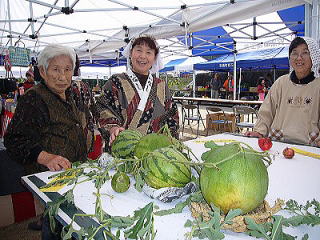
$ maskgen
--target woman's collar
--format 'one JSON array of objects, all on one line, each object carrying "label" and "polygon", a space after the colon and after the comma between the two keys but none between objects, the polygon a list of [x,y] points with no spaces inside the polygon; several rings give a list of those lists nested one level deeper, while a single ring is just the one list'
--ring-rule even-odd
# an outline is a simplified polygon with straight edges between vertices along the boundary
[{"label": "woman's collar", "polygon": [[308,76],[304,77],[306,78],[298,79],[295,72],[296,71],[292,71],[290,75],[290,79],[293,83],[298,84],[307,84],[311,82],[315,79],[314,74],[312,71]]}]

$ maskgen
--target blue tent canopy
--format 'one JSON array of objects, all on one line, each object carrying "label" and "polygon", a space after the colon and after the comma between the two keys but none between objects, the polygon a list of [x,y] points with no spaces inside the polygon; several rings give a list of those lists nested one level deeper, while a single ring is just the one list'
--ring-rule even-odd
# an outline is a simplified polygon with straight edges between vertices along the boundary
[{"label": "blue tent canopy", "polygon": [[[219,55],[229,53],[233,50],[233,45],[234,41],[232,37],[228,34],[224,28],[220,26],[221,27],[216,27],[205,30],[192,33],[192,43],[189,43],[190,46],[192,46],[192,55],[197,56],[206,56]],[[185,44],[185,38],[181,36],[177,38]]]},{"label": "blue tent canopy", "polygon": [[[233,37],[225,30],[223,26],[218,26],[220,27],[216,27],[201,31],[194,32],[190,34],[187,39],[187,44],[192,50],[192,55],[197,56],[206,56],[221,55],[225,54],[232,53],[234,49],[234,42],[237,41],[237,37]],[[304,36],[305,29],[304,25],[305,17],[305,5],[298,6],[282,10],[277,12],[280,17],[285,25],[291,30],[295,32],[299,36]],[[178,36],[177,38],[184,44],[186,44],[185,36]]]},{"label": "blue tent canopy", "polygon": [[[272,68],[283,69],[289,69],[288,51],[288,47],[282,47],[278,48],[266,49],[236,54],[236,62],[237,68],[248,69],[268,69]],[[219,57],[211,61],[203,63],[195,64],[194,67],[195,70],[212,70],[229,71],[233,69],[234,61],[234,54],[227,54],[227,55]]]},{"label": "blue tent canopy", "polygon": [[165,65],[163,69],[160,70],[160,72],[174,71],[181,72],[185,72],[192,71],[195,63],[207,62],[205,61],[207,60],[201,57],[197,56],[198,57],[193,57],[183,58],[172,60]]},{"label": "blue tent canopy", "polygon": [[169,61],[165,66],[164,68],[159,71],[161,72],[174,71],[175,66],[180,64],[186,61],[188,59],[186,58],[180,58],[182,59],[177,59]]},{"label": "blue tent canopy", "polygon": [[305,30],[305,26],[303,23],[303,22],[305,19],[305,5],[300,5],[302,6],[299,6],[283,10],[279,11],[278,12],[278,13],[280,17],[285,24],[290,30],[295,31],[298,36],[304,36]]},{"label": "blue tent canopy", "polygon": [[100,67],[114,67],[126,65],[126,59],[103,59],[99,60],[92,60],[92,62],[89,60],[80,60],[80,66]]}]

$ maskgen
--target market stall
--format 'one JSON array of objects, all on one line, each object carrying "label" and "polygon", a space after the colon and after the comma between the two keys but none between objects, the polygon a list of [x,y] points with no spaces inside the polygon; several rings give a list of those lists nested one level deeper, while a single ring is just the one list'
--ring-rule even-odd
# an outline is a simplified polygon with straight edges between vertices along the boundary
[{"label": "market stall", "polygon": [[[167,204],[150,198],[142,192],[138,192],[133,186],[133,179],[131,179],[131,186],[127,192],[123,193],[117,193],[111,189],[110,181],[107,181],[101,188],[99,193],[96,192],[94,186],[97,182],[88,181],[78,185],[73,191],[74,197],[73,202],[70,198],[70,195],[62,197],[73,186],[66,186],[51,192],[45,192],[38,190],[52,179],[47,178],[55,173],[52,172],[45,172],[23,177],[22,180],[31,191],[45,203],[68,198],[70,203],[64,202],[60,206],[57,218],[63,225],[70,224],[73,218],[73,226],[75,229],[92,227],[98,230],[95,239],[103,239],[103,232],[101,228],[97,228],[99,225],[94,215],[97,210],[96,200],[98,193],[101,198],[101,205],[98,205],[110,216],[127,216],[140,213],[152,205],[157,206],[156,210],[172,209],[178,203],[185,200],[185,197]],[[278,142],[273,142],[273,146],[269,152],[274,155],[273,163],[268,167],[269,181],[269,187],[266,199],[271,205],[279,198],[285,201],[292,199],[296,200],[298,204],[306,204],[306,201],[315,199],[320,200],[320,191],[319,187],[320,177],[317,170],[320,168],[319,153],[319,148],[299,145],[294,145]],[[156,233],[156,239],[186,239],[186,234],[192,230],[184,225],[188,220],[192,220],[191,214],[188,208],[184,208],[181,213],[173,214],[162,216],[154,215],[154,226]],[[228,134],[220,134],[207,137],[185,142],[190,147],[198,158],[207,150],[204,145],[207,142],[213,140],[218,144],[222,144],[234,141],[240,141],[250,145],[254,150],[260,150],[258,146],[258,142],[256,138],[249,138]],[[288,227],[284,227],[285,232],[300,238],[308,233],[309,239],[318,239],[320,232],[320,226],[311,227],[306,225],[302,225],[294,228]],[[222,230],[226,240],[255,239],[243,233],[235,233],[230,231]],[[302,153],[309,155],[296,154],[293,159],[286,159],[282,154],[282,150],[286,147],[295,147]],[[288,218],[288,213],[283,210],[277,214]],[[76,213],[80,214],[83,217],[73,217]],[[83,214],[93,214],[90,216]],[[140,208],[141,212],[137,212]]]}]

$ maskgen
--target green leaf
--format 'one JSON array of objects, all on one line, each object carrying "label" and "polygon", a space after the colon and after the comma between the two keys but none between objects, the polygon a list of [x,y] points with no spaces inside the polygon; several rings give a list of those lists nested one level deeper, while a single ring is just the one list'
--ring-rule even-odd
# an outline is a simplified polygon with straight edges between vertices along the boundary
[{"label": "green leaf", "polygon": [[220,209],[213,204],[210,204],[210,205],[213,210],[213,216],[212,221],[213,219],[213,225],[214,229],[216,229],[220,230],[220,225],[221,227],[220,222],[221,222],[220,219],[221,221]]},{"label": "green leaf", "polygon": [[192,227],[192,223],[193,224],[191,220],[189,218],[184,225],[184,227]]},{"label": "green leaf", "polygon": [[276,240],[280,239],[280,238],[282,231],[282,221],[283,217],[281,216],[273,216],[274,221],[271,234],[271,240]]},{"label": "green leaf", "polygon": [[64,226],[61,233],[62,240],[67,240],[72,239],[72,235],[73,233],[77,235],[77,239],[82,239],[86,234],[85,230],[82,228],[79,230],[74,229],[71,223],[70,225]]},{"label": "green leaf", "polygon": [[299,215],[295,215],[297,216],[294,216],[284,219],[283,224],[285,226],[298,226],[302,224],[303,224],[304,220],[304,216]]},{"label": "green leaf", "polygon": [[151,224],[149,223],[152,222],[153,223],[153,204],[152,202],[148,204],[143,208],[134,212],[134,218],[138,220],[137,221],[135,225],[131,228],[129,230],[125,231],[125,236],[132,239],[137,239],[139,231],[145,227],[147,226],[149,227],[148,232],[154,232],[152,231],[154,230],[149,228],[153,228],[153,224]]},{"label": "green leaf", "polygon": [[128,217],[115,216],[111,218],[111,227],[114,228],[126,228],[132,226],[134,223],[135,222],[133,217],[128,216]]},{"label": "green leaf", "polygon": [[270,240],[270,238],[267,234],[265,230],[262,226],[263,225],[258,224],[252,219],[248,217],[245,217],[245,222],[247,223],[247,227],[249,231],[246,233],[257,238],[263,238],[267,240]]},{"label": "green leaf", "polygon": [[240,209],[231,209],[226,216],[224,222],[226,224],[230,224],[234,223],[232,221],[233,218],[242,214],[242,210]]},{"label": "green leaf", "polygon": [[143,174],[142,171],[138,171],[138,173],[134,176],[135,180],[135,188],[138,192],[142,192],[142,188],[144,184],[145,183],[143,178],[142,175]]},{"label": "green leaf", "polygon": [[190,195],[185,201],[177,203],[174,208],[165,210],[161,210],[154,213],[155,215],[159,216],[163,216],[171,214],[181,213],[184,208],[190,203]]},{"label": "green leaf", "polygon": [[213,141],[207,141],[209,142],[205,142],[204,146],[207,148],[211,148],[213,150],[219,148],[220,147],[222,146],[220,146]]}]

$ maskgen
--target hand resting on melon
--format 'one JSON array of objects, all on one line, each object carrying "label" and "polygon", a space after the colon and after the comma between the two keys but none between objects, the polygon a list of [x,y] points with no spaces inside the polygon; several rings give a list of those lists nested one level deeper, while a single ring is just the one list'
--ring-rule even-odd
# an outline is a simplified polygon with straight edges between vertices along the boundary
[{"label": "hand resting on melon", "polygon": [[111,146],[113,141],[114,141],[121,131],[125,130],[125,128],[117,126],[113,127],[112,127],[109,132],[110,132],[109,142],[109,146]]}]

